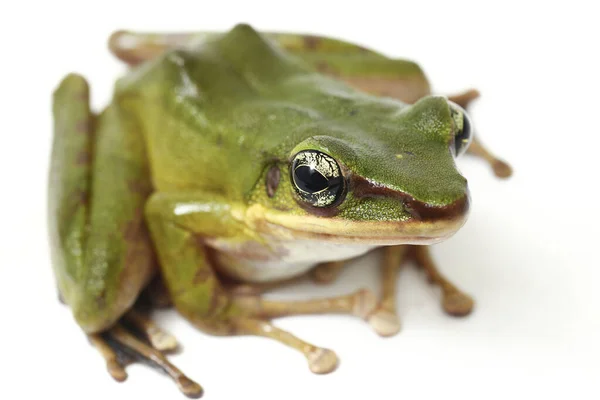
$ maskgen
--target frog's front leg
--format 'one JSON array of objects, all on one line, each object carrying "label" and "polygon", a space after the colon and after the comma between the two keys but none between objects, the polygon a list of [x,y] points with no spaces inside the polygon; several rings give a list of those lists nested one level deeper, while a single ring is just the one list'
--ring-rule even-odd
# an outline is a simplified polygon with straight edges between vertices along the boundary
[{"label": "frog's front leg", "polygon": [[218,238],[234,240],[258,240],[245,213],[245,207],[237,206],[213,194],[197,192],[176,194],[157,193],[152,196],[146,207],[146,216],[159,257],[163,276],[172,301],[179,312],[193,324],[205,332],[218,335],[238,335],[249,334],[272,338],[301,352],[307,358],[311,371],[318,373],[328,373],[337,366],[337,356],[330,350],[316,347],[272,325],[269,319],[283,316],[320,313],[340,313],[351,314],[366,318],[375,306],[375,297],[365,289],[349,295],[323,299],[289,302],[264,300],[257,296],[230,292],[223,285],[215,272],[213,253],[207,244],[206,238]]},{"label": "frog's front leg", "polygon": [[397,279],[399,268],[405,262],[413,257],[418,266],[424,269],[430,282],[440,287],[442,291],[442,307],[449,314],[455,316],[464,316],[470,313],[474,305],[472,298],[462,292],[439,272],[430,255],[430,246],[393,246],[384,248],[384,257],[381,267],[382,297],[376,310],[368,317],[368,321],[376,332],[382,336],[392,336],[400,331],[400,322],[396,311]]},{"label": "frog's front leg", "polygon": [[381,266],[381,281],[382,292],[381,299],[377,308],[368,318],[369,323],[378,334],[382,336],[392,336],[400,331],[400,322],[396,310],[396,295],[398,271],[403,262],[406,260],[409,246],[393,246],[384,248],[384,257]]}]

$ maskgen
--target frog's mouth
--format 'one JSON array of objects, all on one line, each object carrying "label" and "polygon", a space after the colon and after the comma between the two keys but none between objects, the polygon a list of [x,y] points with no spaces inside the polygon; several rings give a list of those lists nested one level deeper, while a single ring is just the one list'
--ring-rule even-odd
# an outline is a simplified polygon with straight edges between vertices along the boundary
[{"label": "frog's mouth", "polygon": [[465,196],[448,205],[442,206],[434,206],[413,200],[408,205],[411,215],[409,219],[398,221],[360,221],[350,220],[334,216],[330,217],[325,217],[321,215],[291,215],[274,211],[267,211],[262,218],[265,230],[283,239],[297,239],[301,238],[317,240],[323,240],[339,243],[357,243],[378,246],[408,244],[434,244],[449,238],[465,224],[469,208],[469,195],[465,192]]}]

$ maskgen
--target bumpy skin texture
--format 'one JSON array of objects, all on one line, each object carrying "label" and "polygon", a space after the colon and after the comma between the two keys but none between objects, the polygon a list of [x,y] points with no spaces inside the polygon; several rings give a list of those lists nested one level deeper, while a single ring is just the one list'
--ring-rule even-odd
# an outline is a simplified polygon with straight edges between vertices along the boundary
[{"label": "bumpy skin texture", "polygon": [[385,187],[406,193],[418,200],[433,205],[450,204],[465,195],[466,181],[457,171],[449,147],[454,128],[447,102],[444,97],[428,97],[411,108],[396,100],[371,96],[315,72],[302,63],[277,49],[247,26],[239,26],[228,34],[219,36],[192,51],[174,50],[145,65],[120,81],[117,90],[117,98],[130,114],[138,117],[146,138],[156,191],[169,191],[187,189],[213,190],[225,194],[233,201],[245,201],[255,189],[263,191],[258,179],[270,163],[279,162],[285,169],[292,153],[307,148],[328,151],[342,164],[355,173]]},{"label": "bumpy skin texture", "polygon": [[[207,36],[205,41],[191,49],[171,50],[137,67],[117,83],[113,103],[96,118],[91,116],[86,98],[87,87],[81,77],[69,76],[55,94],[56,125],[50,189],[50,207],[53,262],[61,292],[84,330],[90,333],[108,328],[129,308],[155,271],[152,247],[157,247],[163,277],[178,309],[195,324],[217,333],[230,328],[206,321],[241,315],[243,311],[228,303],[209,262],[210,240],[221,239],[234,246],[252,246],[251,252],[272,250],[268,240],[293,241],[299,236],[372,245],[414,243],[429,243],[446,237],[461,226],[468,208],[467,182],[457,171],[451,149],[456,129],[446,98],[429,95],[410,106],[397,100],[369,95],[315,71],[310,65],[361,86],[369,75],[349,66],[342,42],[315,42],[313,52],[288,54],[273,44],[272,39],[293,50],[295,41],[285,36],[265,38],[246,25],[239,25],[227,34]],[[323,151],[337,160],[347,176],[347,193],[343,202],[327,209],[315,209],[297,200],[289,175],[289,162],[294,153],[308,149]],[[416,78],[412,97],[429,90],[419,68],[410,63],[392,62],[374,53],[365,52],[366,65],[382,69],[375,79],[395,73]],[[270,188],[268,175],[278,168],[280,180]],[[152,242],[146,229],[146,221],[152,233]],[[329,45],[333,56],[325,57]],[[279,255],[273,250],[271,260]]]}]

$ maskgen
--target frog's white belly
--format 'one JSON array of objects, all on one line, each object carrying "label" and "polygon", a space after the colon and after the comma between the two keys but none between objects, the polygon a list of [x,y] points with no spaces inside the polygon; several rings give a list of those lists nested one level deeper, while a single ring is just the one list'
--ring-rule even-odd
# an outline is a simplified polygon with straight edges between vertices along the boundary
[{"label": "frog's white belly", "polygon": [[218,268],[227,275],[246,282],[263,282],[280,280],[300,275],[308,271],[319,263],[344,260],[350,259],[364,254],[377,246],[360,244],[344,244],[325,241],[311,240],[298,240],[279,242],[271,242],[269,247],[253,242],[241,244],[234,244],[230,242],[217,239],[207,240],[208,245],[217,250]]}]

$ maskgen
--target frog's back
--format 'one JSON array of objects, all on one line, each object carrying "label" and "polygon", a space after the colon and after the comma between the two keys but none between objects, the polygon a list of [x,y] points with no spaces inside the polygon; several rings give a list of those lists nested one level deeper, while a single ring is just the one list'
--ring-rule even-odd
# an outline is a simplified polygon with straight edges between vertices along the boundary
[{"label": "frog's back", "polygon": [[[316,41],[312,51],[306,51],[307,40],[301,49],[290,35],[260,35],[247,25],[240,25],[226,34],[213,36],[192,49],[174,49],[135,69],[118,83],[117,99],[121,106],[136,117],[145,135],[154,186],[160,191],[171,191],[196,189],[217,191],[232,198],[241,198],[254,186],[269,162],[286,155],[286,145],[300,138],[291,138],[293,128],[333,116],[324,107],[336,112],[345,109],[338,105],[359,93],[337,80],[324,78],[311,68],[324,69],[321,55],[327,54],[327,69],[344,78],[374,79],[357,64],[379,65],[376,79],[384,79],[386,73],[402,74],[408,81],[410,76],[425,77],[417,65],[407,61],[390,60],[376,53],[364,50],[359,51],[361,62],[348,62],[348,57],[357,57],[357,46],[338,41]],[[420,83],[418,93],[404,92],[409,97],[420,97],[428,93],[428,85]],[[294,52],[294,57],[283,51],[277,44]],[[326,49],[336,50],[325,54]]]},{"label": "frog's back", "polygon": [[417,63],[406,59],[390,58],[380,53],[357,44],[342,40],[328,37],[285,33],[270,33],[266,35],[287,51],[295,55],[319,72],[339,79],[356,88],[376,95],[393,97],[407,103],[413,103],[425,96],[431,94],[429,82],[422,69]]},{"label": "frog's back", "polygon": [[[239,111],[242,105],[257,101],[261,96],[262,88],[304,70],[278,49],[266,45],[260,36],[241,27],[191,50],[171,50],[156,59],[137,67],[117,83],[116,98],[119,104],[137,119],[145,136],[154,184],[157,190],[170,191],[196,189],[217,191],[233,198],[241,196],[253,186],[261,171],[261,166],[268,157],[265,153],[260,130],[256,129],[256,117]],[[259,77],[255,71],[262,71]]]}]

